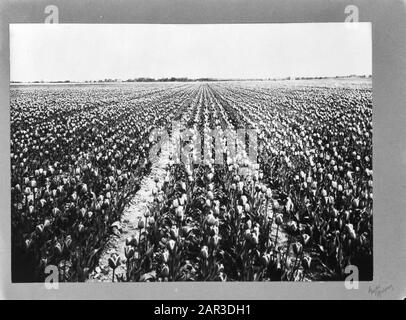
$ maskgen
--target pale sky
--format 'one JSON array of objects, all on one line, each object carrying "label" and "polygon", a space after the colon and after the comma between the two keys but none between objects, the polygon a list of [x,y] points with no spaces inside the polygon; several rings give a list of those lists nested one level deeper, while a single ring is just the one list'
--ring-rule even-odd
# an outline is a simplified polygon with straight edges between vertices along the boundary
[{"label": "pale sky", "polygon": [[125,79],[140,77],[180,77],[197,78],[201,77],[224,78],[267,78],[291,76],[328,76],[358,74],[372,74],[372,50],[371,27],[369,23],[308,23],[304,24],[212,24],[208,25],[116,24],[10,24],[10,65],[11,81],[50,81],[67,80],[74,81],[95,80],[109,78]]}]

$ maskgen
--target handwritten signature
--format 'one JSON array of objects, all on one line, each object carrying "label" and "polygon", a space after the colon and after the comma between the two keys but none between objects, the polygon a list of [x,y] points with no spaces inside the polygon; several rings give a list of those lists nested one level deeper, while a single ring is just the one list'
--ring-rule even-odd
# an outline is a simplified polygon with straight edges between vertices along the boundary
[{"label": "handwritten signature", "polygon": [[388,285],[384,287],[383,287],[380,285],[377,285],[373,286],[369,286],[368,294],[369,292],[369,294],[377,297],[380,298],[385,294],[389,292],[394,290],[394,289],[393,285]]}]

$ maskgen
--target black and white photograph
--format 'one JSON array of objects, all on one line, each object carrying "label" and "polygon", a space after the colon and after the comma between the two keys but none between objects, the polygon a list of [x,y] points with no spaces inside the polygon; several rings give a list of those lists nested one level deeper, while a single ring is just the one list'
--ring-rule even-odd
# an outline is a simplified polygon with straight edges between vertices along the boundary
[{"label": "black and white photograph", "polygon": [[317,282],[344,281],[351,270],[362,282],[374,279],[373,257],[373,151],[372,34],[371,23],[333,23],[155,24],[10,24],[10,145],[11,179],[11,279],[13,283],[44,282],[50,277],[59,282],[270,282]]}]

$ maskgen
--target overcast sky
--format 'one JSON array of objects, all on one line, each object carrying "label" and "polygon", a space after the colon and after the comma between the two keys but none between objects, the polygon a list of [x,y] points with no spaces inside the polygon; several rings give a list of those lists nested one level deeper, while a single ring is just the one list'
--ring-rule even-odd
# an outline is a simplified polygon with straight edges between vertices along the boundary
[{"label": "overcast sky", "polygon": [[10,53],[11,81],[51,81],[62,80],[79,81],[109,78],[125,79],[139,77],[182,77],[197,78],[202,77],[225,78],[266,78],[292,76],[328,76],[358,74],[372,74],[372,53],[371,32],[370,23],[312,23],[308,24],[225,24],[209,25],[109,24],[10,24]]}]

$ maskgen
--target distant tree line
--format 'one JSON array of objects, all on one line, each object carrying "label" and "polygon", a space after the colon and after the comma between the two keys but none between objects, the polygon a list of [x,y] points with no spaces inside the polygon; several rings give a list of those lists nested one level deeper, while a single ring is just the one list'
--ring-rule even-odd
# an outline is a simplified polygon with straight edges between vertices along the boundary
[{"label": "distant tree line", "polygon": [[[158,79],[146,77],[141,77],[130,79],[125,80],[117,79],[111,79],[109,78],[97,80],[87,80],[81,82],[88,83],[99,83],[122,82],[180,82],[219,81],[269,81],[292,80],[308,80],[321,79],[344,78],[371,78],[371,75],[357,75],[353,75],[343,76],[322,76],[316,77],[312,76],[294,77],[269,78],[265,79],[261,78],[255,79],[225,79],[207,78],[207,77],[191,79],[186,77],[172,77],[158,78]],[[70,83],[75,81],[66,80],[56,81],[42,81],[37,81],[25,82],[28,83]],[[10,81],[10,83],[25,83],[22,81]]]},{"label": "distant tree line", "polygon": [[223,80],[212,78],[203,78],[191,79],[186,77],[182,77],[158,78],[159,79],[142,77],[140,78],[128,79],[124,81],[127,82],[185,82],[204,81],[225,81]]},{"label": "distant tree line", "polygon": [[352,74],[354,75],[342,76],[328,76],[310,77],[305,77],[307,76],[301,77],[290,77],[278,79],[268,79],[271,80],[310,80],[319,79],[317,80],[324,79],[330,79],[334,78],[337,79],[356,78],[370,78],[373,76],[369,75],[358,75]]}]

